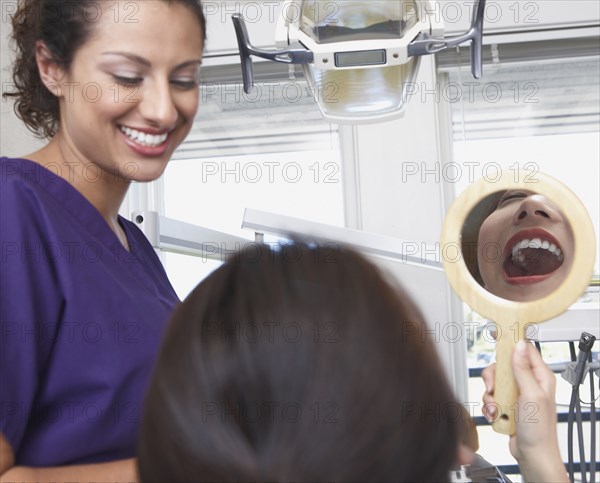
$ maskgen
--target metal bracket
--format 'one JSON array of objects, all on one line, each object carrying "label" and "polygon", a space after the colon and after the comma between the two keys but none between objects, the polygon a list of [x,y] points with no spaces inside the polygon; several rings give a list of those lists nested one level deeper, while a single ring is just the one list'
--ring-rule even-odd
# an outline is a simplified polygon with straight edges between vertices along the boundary
[{"label": "metal bracket", "polygon": [[474,78],[479,79],[482,75],[482,44],[483,26],[485,6],[486,0],[479,0],[477,7],[474,12],[471,27],[465,34],[446,38],[435,38],[426,33],[422,33],[412,42],[408,45],[408,56],[418,56],[432,54],[455,47],[468,41],[471,41],[471,71]]},{"label": "metal bracket", "polygon": [[313,53],[298,42],[293,43],[288,49],[282,50],[267,50],[257,48],[251,45],[244,19],[239,13],[234,13],[232,17],[238,43],[241,61],[244,90],[248,95],[254,85],[252,55],[278,62],[290,64],[307,64],[313,61]]}]

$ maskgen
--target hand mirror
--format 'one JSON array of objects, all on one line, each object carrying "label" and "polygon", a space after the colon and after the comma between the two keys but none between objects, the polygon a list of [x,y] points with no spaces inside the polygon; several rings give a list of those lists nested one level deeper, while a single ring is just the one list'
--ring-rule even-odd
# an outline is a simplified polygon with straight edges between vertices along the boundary
[{"label": "hand mirror", "polygon": [[498,405],[497,419],[491,424],[496,432],[511,435],[515,434],[518,392],[511,365],[512,353],[517,342],[523,340],[527,325],[544,322],[561,314],[582,294],[588,285],[592,274],[596,248],[593,226],[586,209],[576,195],[557,180],[541,173],[521,172],[510,170],[494,181],[482,179],[474,183],[457,198],[449,209],[443,226],[441,243],[442,259],[447,278],[455,292],[476,312],[496,323],[497,329],[495,399]]}]

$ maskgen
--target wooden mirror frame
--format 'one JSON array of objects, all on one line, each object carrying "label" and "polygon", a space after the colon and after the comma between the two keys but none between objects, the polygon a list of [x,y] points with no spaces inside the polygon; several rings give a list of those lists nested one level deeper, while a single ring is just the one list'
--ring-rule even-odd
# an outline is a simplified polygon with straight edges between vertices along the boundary
[{"label": "wooden mirror frame", "polygon": [[[454,201],[445,218],[440,245],[442,262],[448,279],[455,292],[476,312],[495,321],[504,318],[508,310],[513,315],[513,319],[530,323],[544,321],[560,315],[583,293],[590,283],[595,259],[596,243],[593,225],[586,209],[577,196],[559,181],[542,173],[537,173],[508,171],[503,173],[499,180],[489,181],[481,179],[470,186]],[[496,192],[516,189],[528,190],[545,196],[559,207],[566,221],[570,224],[574,239],[574,258],[570,272],[560,286],[549,294],[535,301],[521,302],[507,300],[491,293],[477,282],[467,268],[461,249],[461,233],[467,218],[471,212],[483,198]],[[455,258],[451,256],[455,247],[457,251]]]}]

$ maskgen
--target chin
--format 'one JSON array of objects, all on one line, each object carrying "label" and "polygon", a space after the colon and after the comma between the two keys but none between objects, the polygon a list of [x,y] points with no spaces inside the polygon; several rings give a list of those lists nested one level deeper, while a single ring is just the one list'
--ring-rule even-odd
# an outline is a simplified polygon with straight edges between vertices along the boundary
[{"label": "chin", "polygon": [[140,169],[138,169],[136,173],[133,173],[129,179],[132,181],[141,182],[151,182],[157,180],[164,172],[168,163],[169,162],[157,161],[148,161],[141,163]]}]

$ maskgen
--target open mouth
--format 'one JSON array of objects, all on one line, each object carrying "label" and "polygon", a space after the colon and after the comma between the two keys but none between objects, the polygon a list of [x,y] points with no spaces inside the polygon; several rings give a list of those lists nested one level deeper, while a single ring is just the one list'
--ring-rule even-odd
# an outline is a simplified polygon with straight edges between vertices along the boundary
[{"label": "open mouth", "polygon": [[556,239],[542,230],[536,230],[536,234],[530,234],[523,232],[517,234],[510,239],[505,248],[505,256],[503,266],[505,278],[509,283],[531,283],[543,280],[548,277],[564,263],[564,256],[561,247]]}]

